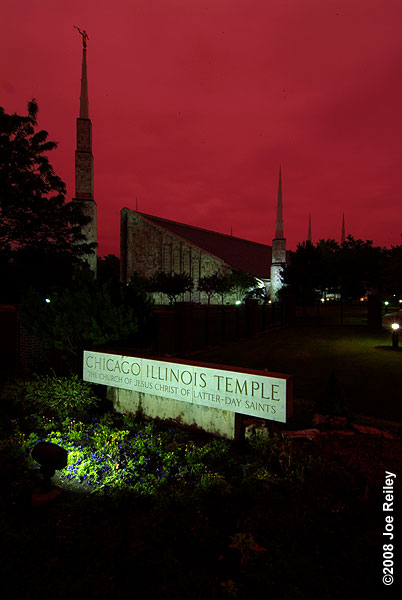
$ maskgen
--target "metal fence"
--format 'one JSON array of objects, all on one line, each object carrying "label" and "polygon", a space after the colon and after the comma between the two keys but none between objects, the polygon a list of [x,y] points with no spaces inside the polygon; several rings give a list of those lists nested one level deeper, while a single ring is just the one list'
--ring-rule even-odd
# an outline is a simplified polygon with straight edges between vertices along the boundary
[{"label": "metal fence", "polygon": [[298,306],[296,309],[296,323],[299,325],[308,325],[313,324],[331,326],[331,325],[338,326],[360,325],[364,326],[368,326],[368,302],[360,301],[353,302],[339,301],[329,301],[325,302],[319,302],[313,305],[307,306]]},{"label": "metal fence", "polygon": [[284,313],[282,305],[278,303],[262,305],[255,303],[238,306],[209,306],[186,304],[182,303],[171,307],[163,306],[156,308],[154,315],[154,339],[155,351],[169,353],[181,351],[189,351],[208,346],[216,345],[239,338],[252,336],[259,332],[283,325],[284,321]]}]

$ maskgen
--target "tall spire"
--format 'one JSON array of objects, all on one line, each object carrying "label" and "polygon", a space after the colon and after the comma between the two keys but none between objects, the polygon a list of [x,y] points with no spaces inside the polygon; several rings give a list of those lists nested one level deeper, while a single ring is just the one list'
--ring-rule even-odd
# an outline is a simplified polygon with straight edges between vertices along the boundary
[{"label": "tall spire", "polygon": [[89,117],[88,91],[87,70],[86,54],[87,52],[86,45],[83,48],[82,62],[81,83],[80,106],[80,118],[84,118],[88,119]]},{"label": "tall spire", "polygon": [[[82,231],[88,243],[97,243],[97,208],[94,199],[94,182],[93,180],[94,168],[92,149],[92,124],[89,117],[88,102],[87,61],[87,44],[88,36],[85,30],[83,31],[76,27],[82,37],[82,42],[83,46],[81,80],[80,107],[79,117],[77,119],[77,142],[75,154],[75,196],[72,201],[79,202],[82,214],[88,217],[88,223],[84,227]],[[96,247],[84,257],[90,268],[96,276],[97,268],[97,254]]]},{"label": "tall spire", "polygon": [[341,239],[341,240],[342,245],[345,241],[345,221],[344,214],[343,212],[342,221]]},{"label": "tall spire", "polygon": [[278,195],[277,206],[276,222],[275,233],[275,239],[283,239],[284,237],[283,215],[282,198],[282,185],[281,170],[280,166],[279,173]]},{"label": "tall spire", "polygon": [[275,237],[272,242],[272,255],[270,272],[271,274],[271,285],[270,290],[271,300],[276,301],[278,292],[281,288],[283,284],[281,275],[283,268],[286,264],[286,240],[284,237],[283,214],[282,199],[282,189],[281,166],[279,172],[279,180],[275,232]]},{"label": "tall spire", "polygon": [[308,234],[308,239],[307,241],[311,243],[312,242],[311,227],[311,213],[309,216]]}]

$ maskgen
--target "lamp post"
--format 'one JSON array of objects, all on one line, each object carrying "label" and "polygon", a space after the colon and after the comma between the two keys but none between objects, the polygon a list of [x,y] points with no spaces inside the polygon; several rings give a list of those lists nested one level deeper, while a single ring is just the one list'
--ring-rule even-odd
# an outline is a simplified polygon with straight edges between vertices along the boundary
[{"label": "lamp post", "polygon": [[399,334],[398,332],[399,328],[399,324],[397,323],[392,323],[391,328],[392,326],[392,345],[393,349],[398,349],[399,338]]}]

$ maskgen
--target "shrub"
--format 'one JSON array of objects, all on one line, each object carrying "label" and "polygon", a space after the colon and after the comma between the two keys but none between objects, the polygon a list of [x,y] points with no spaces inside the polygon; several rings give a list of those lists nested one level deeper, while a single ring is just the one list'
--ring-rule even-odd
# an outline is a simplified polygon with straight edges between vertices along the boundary
[{"label": "shrub", "polygon": [[7,390],[7,395],[12,397],[24,414],[34,413],[60,417],[72,415],[82,415],[88,412],[92,408],[99,404],[99,399],[93,392],[92,386],[75,375],[69,377],[45,376],[41,376],[35,375],[32,381],[18,381]]}]

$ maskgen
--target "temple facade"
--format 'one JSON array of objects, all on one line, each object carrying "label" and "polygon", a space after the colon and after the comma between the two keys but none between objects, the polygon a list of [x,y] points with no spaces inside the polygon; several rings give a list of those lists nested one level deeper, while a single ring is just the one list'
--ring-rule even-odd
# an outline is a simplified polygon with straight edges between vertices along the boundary
[{"label": "temple facade", "polygon": [[[276,300],[276,295],[281,285],[280,273],[286,261],[286,241],[283,235],[282,184],[280,170],[279,181],[275,237],[271,246],[169,220],[127,208],[123,208],[121,212],[120,258],[121,262],[121,280],[127,283],[135,273],[147,279],[157,272],[188,274],[192,277],[194,284],[193,292],[185,294],[180,300],[207,303],[207,295],[197,290],[198,279],[217,273],[227,273],[233,270],[243,271],[257,278],[259,287],[264,287],[270,300]],[[234,302],[237,298],[227,297],[227,302]],[[155,299],[159,302],[167,301],[161,297]]]}]

